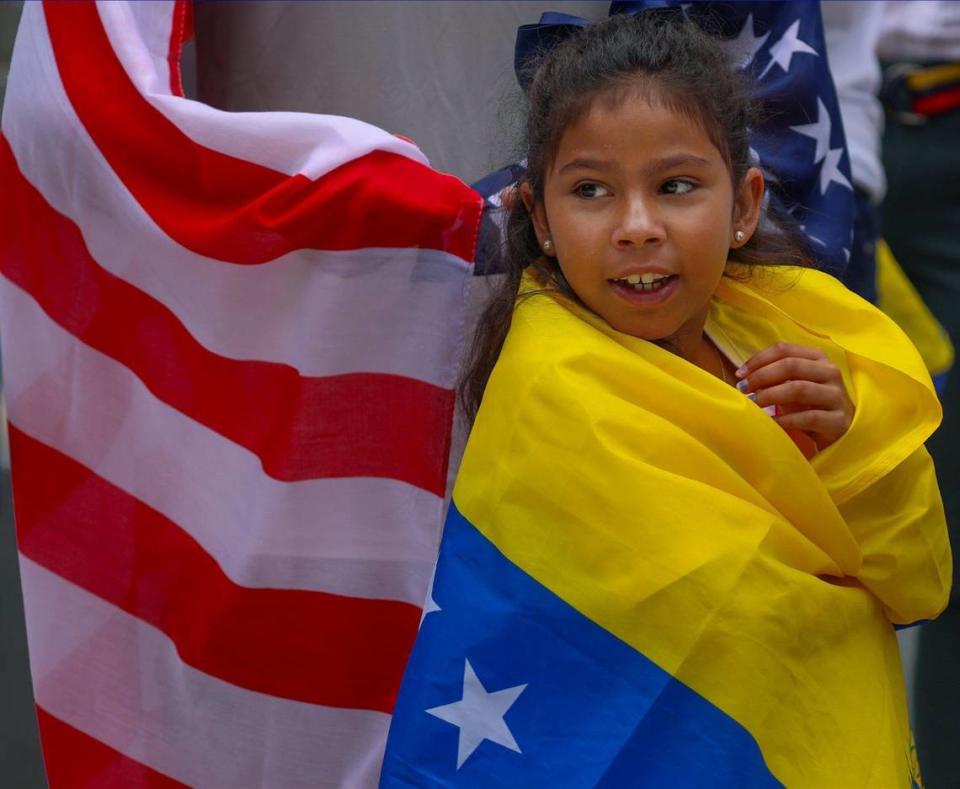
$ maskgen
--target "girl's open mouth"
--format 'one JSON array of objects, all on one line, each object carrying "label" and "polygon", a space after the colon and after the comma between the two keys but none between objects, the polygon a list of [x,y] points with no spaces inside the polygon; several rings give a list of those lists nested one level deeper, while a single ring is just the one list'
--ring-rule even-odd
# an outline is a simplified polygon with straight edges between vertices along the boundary
[{"label": "girl's open mouth", "polygon": [[634,276],[609,281],[615,293],[630,304],[641,305],[653,305],[661,303],[667,299],[675,292],[678,282],[678,275],[655,275],[642,277],[648,281],[631,281],[638,278]]}]

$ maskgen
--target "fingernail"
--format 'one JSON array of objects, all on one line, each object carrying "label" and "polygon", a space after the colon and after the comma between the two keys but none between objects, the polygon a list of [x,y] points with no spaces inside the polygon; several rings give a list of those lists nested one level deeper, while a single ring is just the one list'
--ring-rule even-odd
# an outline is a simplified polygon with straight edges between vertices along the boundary
[{"label": "fingernail", "polygon": [[742,392],[745,392],[748,388],[748,379],[744,379],[737,382],[736,388]]},{"label": "fingernail", "polygon": [[757,402],[757,394],[755,393],[750,393],[746,395],[747,398],[753,402]]},{"label": "fingernail", "polygon": [[735,371],[735,375],[738,377],[742,377],[746,374],[748,369],[746,364],[744,364]]}]

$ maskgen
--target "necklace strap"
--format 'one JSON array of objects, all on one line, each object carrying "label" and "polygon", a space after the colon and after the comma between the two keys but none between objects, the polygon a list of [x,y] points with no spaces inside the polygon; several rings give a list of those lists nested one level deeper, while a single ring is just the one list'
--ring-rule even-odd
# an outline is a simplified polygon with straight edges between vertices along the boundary
[{"label": "necklace strap", "polygon": [[714,350],[720,365],[721,378],[725,384],[733,386],[727,376],[726,366],[724,362],[724,358],[721,352],[714,342],[711,339],[710,343]]}]

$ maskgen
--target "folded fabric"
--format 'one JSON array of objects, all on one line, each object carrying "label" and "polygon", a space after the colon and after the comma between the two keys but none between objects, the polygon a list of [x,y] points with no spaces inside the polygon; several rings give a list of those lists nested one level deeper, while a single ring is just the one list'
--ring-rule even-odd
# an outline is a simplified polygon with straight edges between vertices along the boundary
[{"label": "folded fabric", "polygon": [[934,470],[923,444],[940,420],[940,409],[922,360],[895,323],[824,274],[807,270],[761,269],[743,281],[726,276],[712,305],[709,327],[747,356],[779,340],[821,348],[840,368],[857,412],[848,433],[809,462],[770,417],[731,386],[656,345],[616,332],[601,319],[560,297],[540,294],[522,298],[466,448],[444,535],[432,594],[395,710],[382,777],[382,785],[575,786],[908,786],[918,780],[894,626],[932,618],[946,605],[952,562]]}]

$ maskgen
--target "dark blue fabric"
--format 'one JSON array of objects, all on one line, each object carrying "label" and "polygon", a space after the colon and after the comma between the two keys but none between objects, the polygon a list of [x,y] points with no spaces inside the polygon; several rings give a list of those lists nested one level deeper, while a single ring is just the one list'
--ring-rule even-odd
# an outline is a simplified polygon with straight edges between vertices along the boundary
[{"label": "dark blue fabric", "polygon": [[872,202],[868,194],[861,189],[855,187],[855,217],[850,260],[843,277],[844,284],[858,295],[875,304],[877,300],[876,265],[876,247],[879,236],[879,210]]},{"label": "dark blue fabric", "polygon": [[[781,785],[769,773],[756,742],[741,725],[665,672],[647,658],[587,618],[510,562],[451,505],[434,582],[433,597],[440,610],[426,615],[403,681],[388,740],[380,786],[547,786],[764,787]],[[461,700],[466,659],[487,692],[526,686],[503,716],[521,753],[485,739],[457,770],[459,728],[425,711]]]}]

